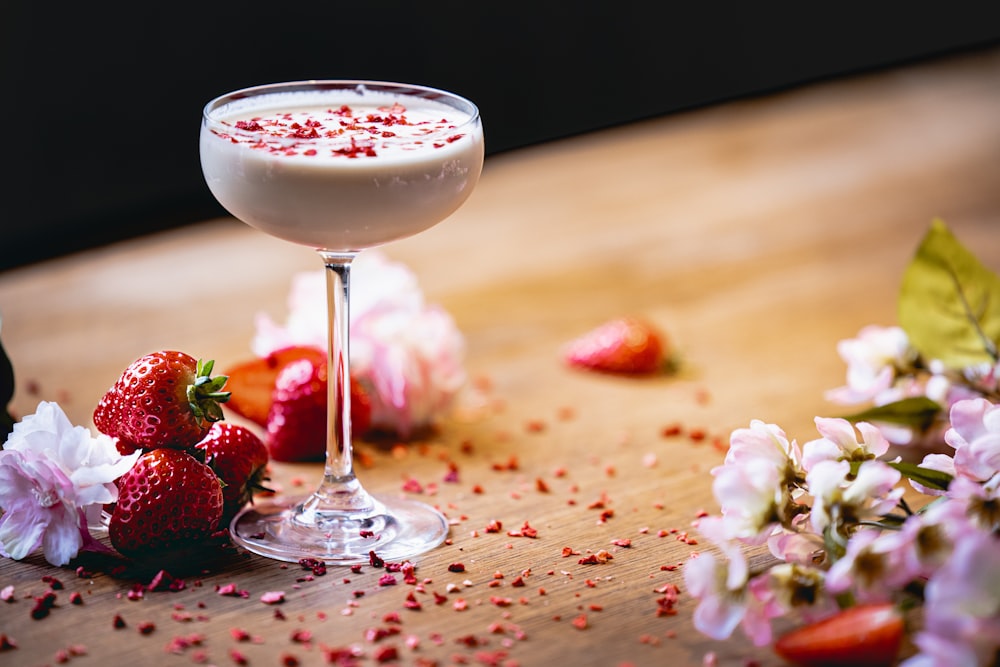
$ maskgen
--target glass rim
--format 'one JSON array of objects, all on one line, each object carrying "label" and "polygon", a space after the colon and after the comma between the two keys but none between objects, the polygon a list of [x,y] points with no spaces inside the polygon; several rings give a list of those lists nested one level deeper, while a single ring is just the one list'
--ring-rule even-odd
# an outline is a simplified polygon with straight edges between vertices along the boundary
[{"label": "glass rim", "polygon": [[359,79],[309,79],[256,85],[237,89],[215,97],[205,104],[202,110],[202,122],[212,127],[224,127],[231,131],[233,127],[212,114],[215,110],[241,100],[274,93],[318,92],[325,90],[367,90],[386,93],[397,93],[406,97],[436,101],[458,109],[469,114],[469,118],[461,123],[450,128],[448,132],[453,132],[457,129],[478,125],[480,121],[480,113],[477,105],[466,97],[441,89],[428,86],[387,81]]}]

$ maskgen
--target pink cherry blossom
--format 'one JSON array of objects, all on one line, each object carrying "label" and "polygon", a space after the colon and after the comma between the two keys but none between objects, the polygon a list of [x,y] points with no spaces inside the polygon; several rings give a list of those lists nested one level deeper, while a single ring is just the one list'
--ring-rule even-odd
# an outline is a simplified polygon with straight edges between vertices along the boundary
[{"label": "pink cherry blossom", "polygon": [[1000,406],[994,405],[984,398],[960,400],[951,407],[950,414],[951,428],[945,433],[945,441],[955,449],[954,460],[956,474],[978,481],[988,480],[1000,471]]},{"label": "pink cherry blossom", "polygon": [[[816,417],[814,421],[822,438],[805,443],[802,447],[802,467],[808,471],[818,462],[824,460],[838,460],[859,461],[882,456],[888,451],[890,444],[880,430],[871,424],[864,422],[853,424],[845,419]],[[859,442],[858,433],[863,437]]]},{"label": "pink cherry blossom", "polygon": [[705,517],[699,524],[699,531],[723,550],[724,558],[719,558],[710,552],[703,552],[688,559],[684,567],[685,583],[690,594],[699,601],[693,616],[694,625],[701,632],[715,639],[727,639],[744,619],[748,603],[747,584],[748,568],[746,559],[739,547],[725,539],[721,520],[716,517]]},{"label": "pink cherry blossom", "polygon": [[748,606],[744,627],[745,632],[759,646],[770,642],[772,620],[793,612],[798,613],[807,623],[822,618],[836,609],[836,604],[825,592],[826,574],[816,567],[801,563],[781,563],[750,579],[748,587],[755,603]]},{"label": "pink cherry blossom", "polygon": [[770,462],[778,471],[794,473],[798,468],[801,455],[797,443],[788,439],[784,431],[775,424],[767,424],[760,420],[752,420],[749,428],[736,429],[730,435],[730,445],[724,462],[726,465],[737,464],[749,460],[764,460]]},{"label": "pink cherry blossom", "polygon": [[853,404],[871,401],[876,403],[887,402],[883,395],[891,390],[898,374],[896,369],[910,367],[916,357],[916,351],[910,346],[908,336],[900,327],[884,327],[872,325],[863,328],[855,338],[840,341],[837,346],[838,352],[847,365],[846,385],[827,393],[828,400],[844,404]]},{"label": "pink cherry blossom", "polygon": [[980,531],[974,531],[957,543],[951,557],[929,580],[925,589],[924,616],[923,630],[916,636],[915,642],[922,653],[902,664],[906,667],[924,667],[941,665],[979,667],[993,664],[1000,645],[1000,541],[993,535]]},{"label": "pink cherry blossom", "polygon": [[95,522],[103,504],[117,500],[117,488],[113,482],[131,467],[140,454],[121,456],[110,437],[102,435],[94,438],[86,428],[72,425],[57,403],[41,402],[35,412],[16,423],[0,454],[0,506],[5,511],[0,519],[0,554],[20,560],[41,546],[47,560],[55,566],[65,565],[83,548],[97,548],[98,544],[87,531],[88,519]]},{"label": "pink cherry blossom", "polygon": [[902,494],[902,488],[895,488],[902,475],[898,471],[878,460],[865,461],[859,466],[856,474],[851,476],[851,464],[846,461],[833,461],[825,460],[815,464],[807,477],[807,483],[814,500],[810,517],[813,530],[820,535],[839,517],[876,517],[893,510]]},{"label": "pink cherry blossom", "polygon": [[816,557],[825,547],[822,535],[811,532],[808,528],[809,517],[805,514],[799,514],[791,521],[791,528],[783,527],[779,530],[775,530],[768,539],[768,547],[771,554],[780,560],[793,563],[806,564],[812,563]]},{"label": "pink cherry blossom", "polygon": [[770,535],[785,501],[784,487],[779,470],[766,459],[750,459],[737,464],[724,465],[714,469],[713,492],[721,507],[725,532],[728,538],[744,540],[749,543],[759,543]]},{"label": "pink cherry blossom", "polygon": [[[925,455],[919,467],[934,471],[946,473],[954,477],[956,473],[953,457],[943,454],[932,453]],[[910,483],[913,488],[924,494],[933,496],[946,495],[944,490],[928,487],[916,481],[911,479]]]},{"label": "pink cherry blossom", "polygon": [[[852,535],[846,546],[846,553],[829,568],[826,580],[827,589],[833,593],[853,592],[858,602],[873,603],[890,601],[893,591],[893,582],[886,581],[898,573],[893,570],[893,562],[892,545],[882,541],[883,534],[880,530],[869,529],[858,531]],[[903,584],[911,578],[907,574]]]},{"label": "pink cherry blossom", "polygon": [[997,510],[1000,506],[1000,472],[989,480],[981,484],[964,477],[956,477],[950,484],[946,494],[951,502],[947,506],[962,515],[970,524],[983,531],[996,533],[1000,531],[1000,514]]}]

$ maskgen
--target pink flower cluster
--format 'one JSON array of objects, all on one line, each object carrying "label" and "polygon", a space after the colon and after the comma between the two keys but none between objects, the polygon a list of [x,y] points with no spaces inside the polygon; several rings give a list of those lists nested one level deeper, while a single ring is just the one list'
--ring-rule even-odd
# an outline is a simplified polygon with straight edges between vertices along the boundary
[{"label": "pink flower cluster", "polygon": [[[861,329],[855,338],[839,341],[837,348],[839,355],[847,365],[846,384],[826,393],[826,399],[842,405],[856,405],[869,403],[875,406],[883,406],[906,398],[926,397],[940,404],[946,411],[958,401],[995,392],[1000,374],[1000,365],[981,365],[955,371],[932,359],[922,359],[919,353],[911,344],[905,331],[901,327],[869,325]],[[920,433],[909,427],[888,423],[880,423],[879,428],[893,444],[909,444],[935,446],[939,442],[944,429],[931,429],[926,433]]]},{"label": "pink flower cluster", "polygon": [[[923,606],[923,627],[913,639],[920,652],[903,663],[907,667],[992,665],[1000,648],[1000,407],[982,398],[960,400],[952,406],[945,439],[954,453],[928,455],[919,467],[884,460],[890,443],[878,428],[864,422],[854,425],[843,419],[816,418],[819,437],[800,446],[775,425],[756,421],[733,432],[725,463],[713,470],[713,491],[722,515],[702,518],[699,529],[722,553],[705,552],[691,559],[684,568],[689,592],[700,601],[693,617],[697,629],[714,638],[727,638],[739,627],[758,646],[772,642],[771,620],[795,613],[808,622],[832,613],[845,601],[915,603]],[[914,511],[903,498],[903,476],[919,479],[920,471],[942,471],[949,482],[942,489],[914,482],[913,487],[926,493],[927,504]],[[776,563],[759,573],[751,573],[743,550],[747,545],[767,545]]]},{"label": "pink flower cluster", "polygon": [[3,511],[0,521],[0,555],[20,560],[41,546],[48,562],[57,566],[65,565],[83,549],[103,549],[102,545],[91,536],[87,525],[96,525],[103,505],[117,500],[117,488],[114,481],[132,467],[141,452],[126,456],[120,454],[111,438],[102,434],[94,438],[86,428],[72,425],[58,404],[42,401],[35,412],[15,424],[0,453],[0,507]]},{"label": "pink flower cluster", "polygon": [[[403,264],[391,261],[376,250],[359,254],[352,264],[350,319],[350,355],[352,375],[365,389],[371,402],[373,428],[395,433],[404,438],[429,425],[451,407],[466,378],[464,363],[465,341],[450,315],[440,307],[426,304],[414,274]],[[256,335],[251,346],[260,357],[287,346],[298,345],[327,349],[326,277],[322,271],[299,273],[293,280],[288,302],[289,314],[284,325],[277,324],[265,314],[258,315]]]}]

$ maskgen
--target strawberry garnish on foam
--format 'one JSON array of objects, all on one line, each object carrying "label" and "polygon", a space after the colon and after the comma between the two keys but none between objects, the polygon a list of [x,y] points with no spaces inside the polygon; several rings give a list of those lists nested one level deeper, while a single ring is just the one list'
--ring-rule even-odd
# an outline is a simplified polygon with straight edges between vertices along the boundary
[{"label": "strawberry garnish on foam", "polygon": [[668,356],[666,338],[650,324],[639,319],[622,317],[607,322],[569,342],[563,350],[563,359],[570,366],[590,370],[609,373],[632,375],[652,374],[663,370]]}]

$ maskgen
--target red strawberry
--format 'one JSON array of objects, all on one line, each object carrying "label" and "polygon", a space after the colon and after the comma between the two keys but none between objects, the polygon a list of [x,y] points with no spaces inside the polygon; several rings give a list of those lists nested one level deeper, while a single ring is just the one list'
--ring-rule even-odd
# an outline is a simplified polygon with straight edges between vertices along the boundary
[{"label": "red strawberry", "polygon": [[667,353],[666,341],[662,334],[646,322],[630,318],[619,318],[607,322],[567,344],[563,351],[565,362],[572,366],[603,372],[625,374],[650,374],[663,369]]},{"label": "red strawberry", "polygon": [[95,425],[101,432],[125,442],[146,449],[162,447],[189,448],[203,438],[211,422],[220,420],[223,415],[219,404],[228,400],[229,393],[220,391],[227,380],[226,376],[210,377],[213,361],[201,362],[182,352],[162,351],[145,355],[128,366],[116,382],[101,399],[93,415]]},{"label": "red strawberry", "polygon": [[298,461],[321,460],[326,454],[327,370],[325,362],[317,363],[309,359],[300,359],[285,366],[277,377],[267,420],[267,439],[270,456],[277,461]]},{"label": "red strawberry", "polygon": [[195,446],[205,454],[205,463],[216,473],[223,483],[223,494],[224,504],[220,527],[228,526],[229,522],[242,507],[252,500],[253,492],[260,490],[266,490],[262,485],[266,472],[266,466],[268,462],[268,451],[262,440],[249,428],[227,422],[217,422],[212,424],[207,436]]},{"label": "red strawberry", "polygon": [[[284,367],[277,377],[267,420],[267,443],[271,458],[280,461],[299,461],[322,460],[326,452],[327,416],[327,369],[325,359],[318,363],[314,359],[304,358],[290,363]],[[357,382],[351,382],[351,412],[352,426],[355,433],[364,433],[370,426],[370,403]]]},{"label": "red strawberry", "polygon": [[783,658],[802,667],[833,667],[847,665],[854,667],[886,667],[893,664],[900,647],[904,628],[903,618],[891,604],[871,604],[851,607],[818,622],[794,630],[779,638],[775,645],[775,651]]},{"label": "red strawberry", "polygon": [[278,375],[290,362],[302,359],[311,359],[318,363],[325,363],[326,352],[317,348],[302,346],[291,346],[273,352],[264,357],[256,358],[235,365],[228,370],[229,381],[226,385],[232,396],[225,406],[241,416],[265,427],[270,409],[272,396]]},{"label": "red strawberry", "polygon": [[109,535],[112,545],[123,555],[133,558],[162,558],[207,540],[217,528],[223,509],[223,493],[219,479],[209,467],[187,452],[170,448],[161,448],[147,452],[138,458],[134,466],[118,480],[119,496],[109,523]]}]

